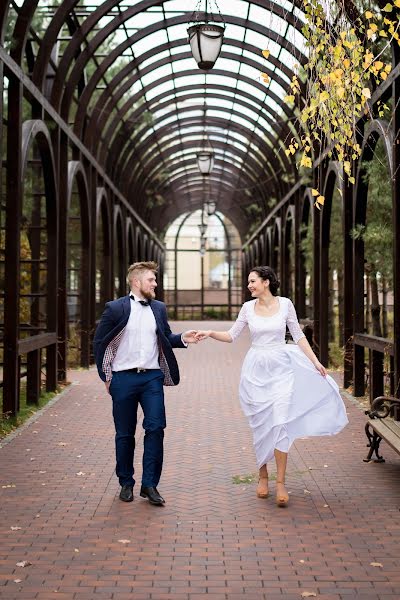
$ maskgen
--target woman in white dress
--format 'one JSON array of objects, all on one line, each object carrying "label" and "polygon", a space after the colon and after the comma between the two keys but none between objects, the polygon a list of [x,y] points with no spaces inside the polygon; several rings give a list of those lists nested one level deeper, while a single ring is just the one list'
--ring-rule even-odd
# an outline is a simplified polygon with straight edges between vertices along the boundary
[{"label": "woman in white dress", "polygon": [[[242,409],[249,421],[253,433],[254,445],[259,472],[257,496],[265,499],[269,494],[267,463],[275,456],[277,469],[276,488],[276,501],[279,506],[287,506],[289,499],[285,486],[285,478],[288,452],[294,440],[304,436],[317,436],[338,434],[348,422],[345,407],[337,385],[317,358],[300,328],[294,306],[288,298],[277,296],[279,282],[271,267],[263,266],[253,268],[248,277],[248,288],[254,299],[243,304],[235,324],[228,332],[207,330],[196,333],[199,340],[209,338],[224,342],[233,342],[247,325],[250,331],[252,344],[244,360],[241,373],[239,392]],[[285,344],[286,325],[289,330],[295,344]]]}]

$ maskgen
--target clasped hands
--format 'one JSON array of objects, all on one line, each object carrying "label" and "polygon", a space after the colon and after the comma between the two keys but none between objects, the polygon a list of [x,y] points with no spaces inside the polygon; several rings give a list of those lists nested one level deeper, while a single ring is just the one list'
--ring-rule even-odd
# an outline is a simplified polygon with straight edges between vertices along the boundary
[{"label": "clasped hands", "polygon": [[182,336],[183,341],[189,344],[190,343],[197,343],[211,336],[211,330],[204,330],[200,331],[196,330],[190,330],[185,332]]}]

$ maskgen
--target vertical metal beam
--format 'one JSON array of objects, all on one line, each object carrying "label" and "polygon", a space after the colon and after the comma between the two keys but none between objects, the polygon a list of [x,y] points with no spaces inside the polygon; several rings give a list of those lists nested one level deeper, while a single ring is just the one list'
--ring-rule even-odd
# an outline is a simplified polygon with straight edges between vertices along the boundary
[{"label": "vertical metal beam", "polygon": [[302,267],[301,237],[301,233],[300,233],[302,221],[301,216],[301,205],[299,195],[295,193],[294,204],[295,208],[294,229],[294,259],[295,279],[294,302],[300,318],[305,318],[304,309],[304,279]]},{"label": "vertical metal beam", "polygon": [[354,188],[348,184],[346,176],[343,188],[342,220],[343,232],[344,288],[343,300],[345,309],[344,312],[344,380],[343,384],[345,388],[350,387],[353,377],[353,344],[352,342],[354,333],[353,324],[353,308],[354,304],[353,297],[353,241],[350,235],[350,232],[353,226],[353,196]]},{"label": "vertical metal beam", "polygon": [[68,139],[66,135],[63,131],[59,130],[57,142],[57,152],[59,168],[58,178],[59,198],[59,248],[60,246],[58,269],[59,267],[58,300],[58,345],[59,349],[58,378],[61,381],[65,381],[67,376],[67,345],[68,335],[67,312],[67,231],[68,216],[67,213],[68,189]]},{"label": "vertical metal beam", "polygon": [[[394,172],[392,193],[393,199],[392,219],[393,223],[393,265],[394,321],[394,391],[396,396],[400,398],[400,132],[400,78],[397,77],[393,85],[393,104],[394,108],[393,123],[394,139],[393,156]],[[397,50],[393,52],[398,62],[400,52]],[[396,418],[400,419],[400,415],[397,411]]]},{"label": "vertical metal beam", "polygon": [[312,209],[313,237],[313,279],[312,286],[313,308],[314,333],[313,338],[314,346],[314,350],[318,357],[320,353],[320,241],[321,219],[321,214],[319,210]]},{"label": "vertical metal beam", "polygon": [[319,283],[318,287],[319,293],[319,356],[321,363],[328,366],[329,358],[329,296],[330,292],[329,285],[329,257],[330,235],[330,221],[331,215],[332,193],[326,198],[324,206],[321,212],[318,211],[320,224],[320,246],[318,254],[314,254],[314,258],[319,264]]},{"label": "vertical metal beam", "polygon": [[7,180],[6,191],[7,195],[6,210],[5,277],[7,284],[4,295],[4,371],[3,412],[15,415],[19,406],[19,363],[18,350],[19,328],[19,297],[20,275],[20,226],[21,220],[22,194],[21,152],[22,142],[22,85],[15,75],[10,74],[8,92],[8,126],[11,133],[7,137]]}]

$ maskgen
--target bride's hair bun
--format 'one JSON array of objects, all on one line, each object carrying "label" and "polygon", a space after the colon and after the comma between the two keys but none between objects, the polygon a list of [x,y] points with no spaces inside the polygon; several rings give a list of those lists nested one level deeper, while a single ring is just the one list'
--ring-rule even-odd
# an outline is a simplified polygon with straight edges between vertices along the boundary
[{"label": "bride's hair bun", "polygon": [[280,282],[272,268],[268,266],[258,266],[251,269],[250,272],[254,272],[258,274],[260,278],[264,280],[264,281],[269,280],[269,287],[272,295],[276,296],[280,285]]}]

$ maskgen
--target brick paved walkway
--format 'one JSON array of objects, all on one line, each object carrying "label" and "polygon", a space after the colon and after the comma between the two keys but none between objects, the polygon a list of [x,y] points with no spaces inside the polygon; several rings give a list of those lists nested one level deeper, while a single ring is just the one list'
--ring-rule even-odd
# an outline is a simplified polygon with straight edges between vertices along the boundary
[{"label": "brick paved walkway", "polygon": [[[178,389],[167,389],[168,420],[165,469],[159,489],[168,501],[164,508],[153,507],[137,496],[131,505],[118,501],[119,486],[114,471],[113,431],[109,400],[94,370],[71,373],[74,384],[49,408],[0,449],[0,541],[0,597],[6,599],[40,599],[197,600],[207,595],[212,599],[285,600],[319,596],[325,600],[357,598],[400,599],[399,510],[400,484],[400,460],[385,444],[381,445],[386,464],[365,464],[364,414],[353,402],[347,402],[351,425],[337,437],[297,441],[290,455],[288,482],[291,497],[289,509],[275,507],[273,496],[266,500],[255,498],[255,483],[239,482],[256,471],[249,429],[240,409],[237,394],[240,365],[248,343],[244,334],[234,346],[211,341],[177,352],[183,379]],[[25,567],[15,566],[20,560],[33,563]],[[137,472],[140,482],[140,461],[136,460]]]}]

